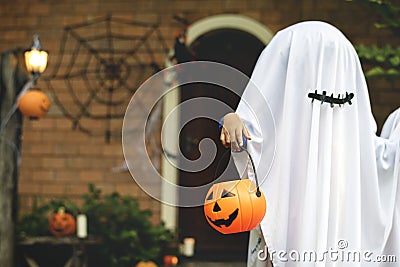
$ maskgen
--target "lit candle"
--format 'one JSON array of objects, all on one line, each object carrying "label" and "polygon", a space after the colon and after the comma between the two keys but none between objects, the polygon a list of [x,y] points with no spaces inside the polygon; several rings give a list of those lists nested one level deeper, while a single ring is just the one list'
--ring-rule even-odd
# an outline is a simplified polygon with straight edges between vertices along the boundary
[{"label": "lit candle", "polygon": [[84,214],[81,214],[77,215],[77,237],[80,238],[86,238],[87,236],[87,216]]}]

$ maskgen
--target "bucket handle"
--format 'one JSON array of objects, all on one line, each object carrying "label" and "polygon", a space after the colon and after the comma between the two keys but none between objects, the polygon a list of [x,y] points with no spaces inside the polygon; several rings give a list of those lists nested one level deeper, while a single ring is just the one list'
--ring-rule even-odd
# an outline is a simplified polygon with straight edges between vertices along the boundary
[{"label": "bucket handle", "polygon": [[[253,159],[247,149],[243,147],[241,147],[239,152],[245,151],[247,154],[250,160],[254,173],[256,185],[256,195],[257,197],[261,197],[261,193],[262,194],[259,187],[258,177],[256,171],[255,165]],[[214,178],[216,179],[217,177],[217,173],[221,164],[222,158],[232,150],[228,149],[223,153],[223,154],[219,160],[214,174]]]}]

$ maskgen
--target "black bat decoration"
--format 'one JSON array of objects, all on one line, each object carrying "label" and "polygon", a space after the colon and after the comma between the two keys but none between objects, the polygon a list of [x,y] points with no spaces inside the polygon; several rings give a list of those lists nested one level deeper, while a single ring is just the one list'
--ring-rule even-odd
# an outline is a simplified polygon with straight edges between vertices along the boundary
[{"label": "black bat decoration", "polygon": [[344,103],[349,103],[350,106],[352,103],[351,101],[355,94],[346,92],[346,94],[343,99],[340,94],[339,94],[337,98],[334,97],[332,92],[331,96],[327,96],[325,91],[322,92],[322,95],[317,93],[317,91],[316,89],[314,93],[309,93],[307,97],[312,98],[312,102],[316,99],[322,102],[320,103],[323,104],[324,102],[328,102],[333,109],[334,105],[335,104],[336,104],[340,106],[346,104]]}]

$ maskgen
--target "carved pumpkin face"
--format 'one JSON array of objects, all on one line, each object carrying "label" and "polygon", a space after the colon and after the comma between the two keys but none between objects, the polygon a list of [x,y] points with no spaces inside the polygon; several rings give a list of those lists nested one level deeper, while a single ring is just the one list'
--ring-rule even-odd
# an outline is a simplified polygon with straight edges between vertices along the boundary
[{"label": "carved pumpkin face", "polygon": [[25,93],[19,98],[18,105],[19,109],[23,115],[32,118],[38,118],[42,117],[46,115],[50,108],[50,102],[48,98],[44,93],[39,90],[30,90]]},{"label": "carved pumpkin face", "polygon": [[224,234],[237,233],[252,230],[260,223],[264,216],[266,211],[266,201],[263,193],[258,197],[256,194],[256,184],[247,178],[242,180],[225,182],[214,184],[207,193],[204,206],[204,214],[209,224],[218,231]]},{"label": "carved pumpkin face", "polygon": [[71,214],[67,213],[66,213],[64,208],[60,208],[57,213],[52,214],[50,218],[49,219],[49,229],[51,233],[52,234],[57,237],[68,236],[74,233],[76,229],[76,223],[75,219]]}]

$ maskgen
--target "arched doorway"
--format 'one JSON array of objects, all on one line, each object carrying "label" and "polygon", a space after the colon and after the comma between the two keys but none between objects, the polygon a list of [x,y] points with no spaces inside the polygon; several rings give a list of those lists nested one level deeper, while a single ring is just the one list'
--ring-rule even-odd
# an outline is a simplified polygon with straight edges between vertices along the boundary
[{"label": "arched doorway", "polygon": [[[188,30],[188,45],[196,55],[196,59],[224,63],[237,69],[250,76],[260,53],[272,36],[269,31],[253,20],[242,16],[222,15],[214,18],[209,18],[194,24]],[[247,254],[248,233],[229,235],[223,235],[217,232],[209,226],[204,218],[202,207],[190,208],[180,208],[178,214],[179,238],[192,237],[196,238],[196,249],[195,258],[199,260],[219,260],[232,261],[237,260],[244,261]],[[217,163],[225,150],[219,142],[219,131],[217,122],[202,118],[198,118],[184,125],[179,137],[180,142],[179,146],[186,157],[193,160],[199,157],[198,141],[207,138],[213,139],[218,150],[215,162],[203,171],[195,173],[179,172],[178,183],[184,186],[194,186],[212,182]],[[190,84],[181,87],[180,94],[180,101],[201,97],[214,98],[227,104],[234,110],[241,98],[225,88],[208,84]],[[229,170],[225,175],[229,177],[238,177],[232,165],[228,166]],[[228,162],[228,157],[222,161],[225,167]]]}]

